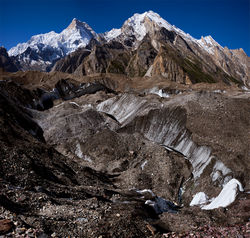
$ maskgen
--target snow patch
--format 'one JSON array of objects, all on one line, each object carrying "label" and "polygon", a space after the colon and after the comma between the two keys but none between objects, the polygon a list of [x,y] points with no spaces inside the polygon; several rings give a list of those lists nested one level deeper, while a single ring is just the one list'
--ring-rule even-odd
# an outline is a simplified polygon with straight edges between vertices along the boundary
[{"label": "snow patch", "polygon": [[145,165],[149,162],[147,160],[145,161],[141,164],[141,169],[144,170]]},{"label": "snow patch", "polygon": [[149,93],[158,95],[159,96],[163,98],[169,98],[170,97],[169,94],[166,93],[162,90],[164,89],[158,89],[158,87],[156,87],[152,88],[149,92]]},{"label": "snow patch", "polygon": [[141,190],[136,190],[137,193],[142,194],[142,195],[146,193],[149,193],[153,196],[151,197],[155,197],[155,194],[151,191],[153,190],[148,189],[145,189]]},{"label": "snow patch", "polygon": [[215,54],[215,49],[218,49],[223,50],[223,47],[216,42],[211,36],[207,36],[205,37],[201,37],[201,39],[200,40],[196,40],[197,44],[206,51],[210,54]]},{"label": "snow patch", "polygon": [[152,75],[153,65],[151,65],[144,76],[149,77],[153,76]]},{"label": "snow patch", "polygon": [[81,150],[81,147],[79,142],[76,146],[76,148],[75,153],[78,157],[83,159],[84,156]]},{"label": "snow patch", "polygon": [[204,170],[210,162],[212,160],[213,156],[211,156],[211,149],[208,147],[204,146],[200,146],[200,147],[195,148],[190,158],[190,160],[194,169],[193,172],[194,178],[200,177]]},{"label": "snow patch", "polygon": [[210,210],[215,209],[221,207],[226,207],[230,205],[230,204],[234,202],[237,196],[239,191],[243,192],[244,190],[241,183],[236,179],[231,179],[224,187],[218,196],[209,204],[202,207],[202,209],[206,210]]},{"label": "snow patch", "polygon": [[217,93],[225,93],[227,91],[223,90],[215,90],[212,92]]},{"label": "snow patch", "polygon": [[86,161],[92,163],[93,162],[89,156],[85,155],[84,154],[83,159]]},{"label": "snow patch", "polygon": [[242,88],[242,90],[249,92],[250,90],[250,89],[245,86],[240,87]]},{"label": "snow patch", "polygon": [[70,104],[75,105],[78,107],[80,107],[79,104],[78,104],[75,102],[69,102]]},{"label": "snow patch", "polygon": [[123,94],[117,101],[117,98],[112,98],[105,101],[97,105],[97,110],[103,112],[108,113],[112,115],[122,124],[126,122],[127,123],[133,120],[140,111],[147,105],[147,101],[145,99],[139,98],[131,94]]},{"label": "snow patch", "polygon": [[114,29],[114,27],[111,31],[104,33],[104,37],[108,42],[119,36],[121,33],[121,29]]},{"label": "snow patch", "polygon": [[203,192],[200,192],[196,194],[195,195],[190,203],[190,206],[201,205],[206,203],[210,200],[208,200],[208,196]]}]

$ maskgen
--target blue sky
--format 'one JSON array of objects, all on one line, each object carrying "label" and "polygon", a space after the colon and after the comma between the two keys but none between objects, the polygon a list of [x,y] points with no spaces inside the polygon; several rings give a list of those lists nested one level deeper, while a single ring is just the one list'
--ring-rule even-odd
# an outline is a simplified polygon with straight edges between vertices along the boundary
[{"label": "blue sky", "polygon": [[32,35],[53,31],[60,32],[69,25],[74,17],[82,21],[86,22],[98,33],[107,31],[113,28],[120,28],[124,21],[135,13],[142,13],[149,10],[153,10],[170,23],[180,28],[194,37],[199,38],[202,36],[210,35],[219,43],[223,46],[227,46],[232,49],[241,48],[250,56],[250,0],[136,0],[45,0],[0,0],[0,45],[6,46],[7,50],[18,43],[28,41]]}]

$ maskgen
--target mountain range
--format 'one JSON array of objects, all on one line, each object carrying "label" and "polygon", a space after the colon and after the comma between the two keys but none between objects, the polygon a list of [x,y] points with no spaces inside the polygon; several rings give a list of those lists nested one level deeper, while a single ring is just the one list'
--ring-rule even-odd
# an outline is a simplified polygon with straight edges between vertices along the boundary
[{"label": "mountain range", "polygon": [[124,22],[121,28],[98,34],[87,24],[74,19],[68,27],[60,33],[53,32],[34,36],[26,43],[20,44],[8,50],[0,46],[0,237],[118,237],[248,237],[250,206],[250,122],[249,58],[242,49],[232,50],[223,47],[210,36],[196,39],[164,20],[156,13],[151,11],[141,14],[136,14]]},{"label": "mountain range", "polygon": [[9,55],[19,70],[59,71],[81,75],[89,75],[95,73],[107,73],[124,74],[130,77],[145,77],[160,76],[172,81],[183,83],[212,82],[222,81],[228,84],[235,83],[243,86],[250,87],[249,74],[250,67],[249,58],[246,54],[243,49],[230,50],[226,47],[223,47],[210,36],[203,37],[199,39],[194,38],[180,29],[169,23],[152,10],[141,14],[135,14],[130,18],[126,20],[120,29],[113,29],[105,33],[97,34],[89,25],[74,18],[68,27],[60,33],[51,32],[43,34],[32,36],[28,42],[19,44],[8,51]]}]

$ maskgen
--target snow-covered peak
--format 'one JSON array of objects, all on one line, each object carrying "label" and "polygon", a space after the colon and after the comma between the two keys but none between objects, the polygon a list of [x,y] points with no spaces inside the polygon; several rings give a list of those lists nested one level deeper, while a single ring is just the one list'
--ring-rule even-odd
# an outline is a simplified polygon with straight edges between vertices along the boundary
[{"label": "snow-covered peak", "polygon": [[75,18],[73,18],[72,22],[70,24],[67,28],[68,29],[81,27],[84,23],[85,22],[82,22]]},{"label": "snow-covered peak", "polygon": [[117,29],[113,28],[113,29],[103,34],[105,39],[108,41],[109,41],[116,38],[117,37],[121,34],[121,29]]},{"label": "snow-covered peak", "polygon": [[126,20],[121,28],[122,29],[113,29],[110,31],[103,34],[104,38],[108,41],[110,41],[118,37],[136,36],[135,37],[137,41],[141,41],[145,36],[148,33],[163,27],[169,31],[173,31],[179,35],[187,41],[197,45],[206,51],[210,54],[215,54],[215,49],[223,50],[223,47],[216,42],[211,36],[202,37],[200,40],[196,39],[189,34],[183,31],[177,27],[171,24],[165,20],[158,14],[150,10],[140,14],[138,12],[131,17]]},{"label": "snow-covered peak", "polygon": [[11,48],[8,52],[9,55],[11,56],[15,56],[21,54],[29,47],[33,48],[34,47],[38,46],[40,44],[46,44],[46,42],[49,42],[51,44],[55,44],[58,37],[58,33],[56,33],[53,31],[51,31],[51,32],[43,34],[36,35],[31,37],[31,38],[28,42],[24,43],[20,43],[16,46]]},{"label": "snow-covered peak", "polygon": [[[77,48],[86,46],[92,38],[98,36],[89,25],[74,18],[68,27],[60,33],[55,33],[57,32],[52,31],[48,33],[36,35],[31,37],[31,38],[28,42],[19,44],[8,51],[9,55],[14,56],[22,54],[28,47],[37,51],[47,47],[51,48],[60,49],[63,55],[66,55],[76,50]],[[57,57],[56,55],[52,60],[56,59]],[[58,56],[59,59],[62,56]]]},{"label": "snow-covered peak", "polygon": [[149,30],[146,21],[149,20],[149,22],[154,22],[157,27],[157,25],[159,26],[167,28],[168,30],[172,30],[172,26],[168,22],[163,19],[156,13],[152,11],[148,11],[141,14],[137,13],[136,13],[125,21],[121,29],[112,29],[111,31],[104,33],[104,38],[108,41],[112,40],[122,34],[122,33],[126,35],[134,35],[138,41],[142,40]]},{"label": "snow-covered peak", "polygon": [[143,39],[144,37],[150,30],[149,24],[151,23],[155,25],[157,27],[163,27],[167,29],[168,30],[173,30],[173,26],[167,22],[167,21],[160,17],[160,15],[152,11],[148,11],[141,14],[136,13],[126,21],[122,27],[122,30],[125,31],[128,29],[134,31],[131,33],[134,33],[136,37],[139,41]]},{"label": "snow-covered peak", "polygon": [[140,14],[138,13],[135,14],[131,17],[125,21],[121,29],[112,29],[111,31],[104,33],[104,38],[108,41],[112,40],[122,34],[122,33],[126,35],[134,35],[138,41],[141,41],[145,36],[145,35],[153,29],[159,28],[160,29],[162,27],[170,31],[175,31],[175,32],[183,37],[188,40],[195,41],[197,40],[188,34],[184,32],[180,29],[171,24],[165,20],[158,14],[150,10]]},{"label": "snow-covered peak", "polygon": [[90,34],[96,36],[98,35],[93,31],[93,30],[86,22],[82,22],[75,18],[74,18],[70,24],[64,31],[66,30],[70,30],[74,29],[73,30],[85,32],[86,34]]}]

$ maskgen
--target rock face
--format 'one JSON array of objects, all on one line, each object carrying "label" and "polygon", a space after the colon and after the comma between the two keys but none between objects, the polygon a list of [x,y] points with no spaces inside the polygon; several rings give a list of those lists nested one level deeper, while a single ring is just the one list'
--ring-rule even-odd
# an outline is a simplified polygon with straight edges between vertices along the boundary
[{"label": "rock face", "polygon": [[18,68],[11,58],[9,56],[6,49],[4,47],[0,47],[0,68],[1,68],[6,71],[10,72],[14,72],[18,71]]}]

